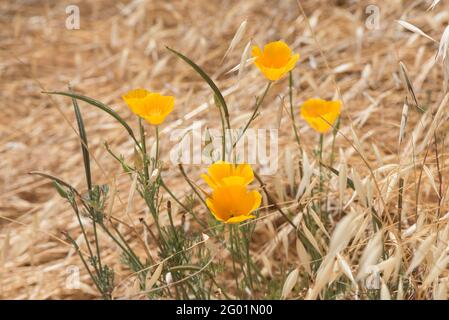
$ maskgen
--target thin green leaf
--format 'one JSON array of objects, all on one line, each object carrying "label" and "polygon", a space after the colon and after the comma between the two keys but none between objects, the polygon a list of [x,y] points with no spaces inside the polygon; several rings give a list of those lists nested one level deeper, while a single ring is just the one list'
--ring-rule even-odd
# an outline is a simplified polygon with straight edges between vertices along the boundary
[{"label": "thin green leaf", "polygon": [[62,198],[66,198],[67,200],[68,196],[68,195],[66,191],[61,184],[54,180],[52,182],[55,188],[59,194]]},{"label": "thin green leaf", "polygon": [[56,177],[46,173],[37,171],[32,171],[28,173],[32,175],[38,175],[51,180],[58,183],[58,184],[66,187],[77,194],[77,195],[81,197],[81,196],[73,186],[66,182]]},{"label": "thin green leaf", "polygon": [[227,119],[229,118],[229,114],[227,106],[223,96],[221,92],[213,81],[202,68],[201,68],[191,60],[189,58],[177,51],[168,47],[166,47],[168,50],[175,54],[191,66],[208,84],[213,91],[221,105],[224,111],[225,115]]},{"label": "thin green leaf", "polygon": [[85,171],[87,185],[89,192],[92,188],[92,184],[90,164],[90,159],[89,155],[88,146],[87,136],[82,116],[76,99],[72,98],[73,105],[79,130],[79,134],[81,139],[81,146]]},{"label": "thin green leaf", "polygon": [[70,97],[79,100],[86,102],[104,111],[110,115],[118,121],[127,131],[136,144],[140,149],[141,147],[132,130],[122,117],[119,116],[116,112],[106,105],[96,100],[86,96],[79,94],[70,92],[52,91],[50,92],[44,91],[41,93],[56,95],[61,95]]}]

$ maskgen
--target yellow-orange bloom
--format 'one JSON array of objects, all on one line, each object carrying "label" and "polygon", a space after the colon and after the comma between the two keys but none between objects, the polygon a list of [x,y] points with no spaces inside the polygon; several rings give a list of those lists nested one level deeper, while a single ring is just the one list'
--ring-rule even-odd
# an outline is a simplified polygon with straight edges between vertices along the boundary
[{"label": "yellow-orange bloom", "polygon": [[299,54],[292,55],[291,49],[289,48],[287,44],[282,41],[276,41],[265,45],[263,53],[260,48],[256,46],[253,46],[252,51],[252,56],[256,57],[255,62],[256,65],[265,76],[268,80],[275,81],[279,79],[294,68],[299,58]]},{"label": "yellow-orange bloom", "polygon": [[125,102],[132,111],[134,113],[149,122],[150,124],[157,125],[161,124],[169,114],[173,111],[174,105],[174,97],[170,96],[164,96],[158,93],[153,93],[148,91],[144,89],[137,89],[130,91],[122,97]]},{"label": "yellow-orange bloom", "polygon": [[245,186],[252,182],[254,178],[254,174],[252,169],[249,164],[234,164],[227,162],[222,161],[218,161],[210,166],[207,174],[202,174],[201,176],[210,187],[214,189],[223,184],[225,180],[231,177],[237,176],[242,178]]},{"label": "yellow-orange bloom", "polygon": [[301,107],[301,117],[315,130],[320,133],[325,133],[331,129],[334,123],[340,114],[341,110],[341,102],[337,100],[338,101],[328,101],[317,98],[313,98],[306,101]]},{"label": "yellow-orange bloom", "polygon": [[256,217],[250,214],[259,208],[262,197],[258,191],[248,191],[244,179],[241,177],[233,176],[235,177],[229,177],[222,182],[206,200],[206,204],[216,219],[225,223],[234,224]]}]

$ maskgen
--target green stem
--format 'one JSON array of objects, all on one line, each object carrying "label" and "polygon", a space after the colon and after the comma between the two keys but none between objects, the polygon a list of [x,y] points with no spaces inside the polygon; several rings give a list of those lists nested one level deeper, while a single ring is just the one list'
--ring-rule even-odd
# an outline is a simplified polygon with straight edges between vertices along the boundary
[{"label": "green stem", "polygon": [[234,242],[234,246],[236,250],[236,255],[238,263],[239,261],[240,271],[247,287],[251,286],[247,283],[248,281],[246,280],[250,278],[249,277],[245,268],[245,263],[246,261],[244,248],[242,248],[242,240],[240,236],[240,230],[239,226],[235,225],[234,226],[234,236],[233,238]]},{"label": "green stem", "polygon": [[256,100],[256,102],[254,110],[251,116],[245,126],[241,134],[237,137],[236,141],[232,144],[232,150],[235,148],[239,140],[242,138],[252,122],[256,117],[259,109],[267,94],[272,84],[271,80],[267,85],[263,94],[261,98]]},{"label": "green stem", "polygon": [[97,253],[98,263],[100,271],[102,271],[102,265],[100,251],[98,235],[96,224],[96,222],[97,221],[93,220],[93,225],[94,239]]},{"label": "green stem", "polygon": [[157,126],[155,127],[156,135],[156,149],[155,162],[153,168],[153,169],[157,168],[158,163],[159,159],[159,127]]},{"label": "green stem", "polygon": [[222,156],[221,154],[222,161],[225,161],[226,159],[226,134],[225,121],[223,111],[221,107],[219,107],[221,123],[222,131]]},{"label": "green stem", "polygon": [[300,160],[299,161],[299,172],[301,179],[303,176],[303,167],[301,158],[302,154],[302,148],[298,130],[296,126],[296,122],[295,117],[293,102],[293,74],[291,70],[289,73],[289,93],[290,111],[293,130],[295,135],[295,139],[298,145],[299,149]]},{"label": "green stem", "polygon": [[[227,113],[225,113],[225,120],[226,122],[229,135],[229,145],[231,146],[233,145],[232,138],[232,132],[230,123],[229,114]],[[231,158],[230,156],[232,153],[233,149],[231,147],[231,150],[229,152],[229,158]],[[225,152],[227,152],[226,143],[225,145]]]},{"label": "green stem", "polygon": [[[172,267],[167,271],[169,272],[185,270],[200,271],[201,269],[202,268],[194,265],[181,265],[179,266]],[[225,291],[217,282],[214,276],[209,271],[205,270],[203,272],[207,274],[213,283],[220,289],[223,294],[227,299],[231,299],[232,298],[228,296]]]},{"label": "green stem", "polygon": [[155,235],[152,231],[148,224],[146,222],[144,218],[140,218],[139,220],[144,226],[147,231],[150,235],[153,240],[158,246],[161,252],[163,251],[163,247],[162,246],[161,241],[158,241],[156,236]]},{"label": "green stem", "polygon": [[252,293],[254,292],[253,278],[252,277],[251,259],[249,247],[250,240],[249,235],[249,231],[244,238],[245,246],[245,255],[247,267],[247,272],[249,281],[249,285]]},{"label": "green stem", "polygon": [[319,163],[320,161],[319,168],[320,179],[319,188],[320,193],[319,200],[319,208],[321,215],[322,213],[322,197],[321,193],[323,192],[323,188],[324,180],[322,172],[322,165],[321,165],[323,157],[323,147],[324,135],[321,133],[320,132],[319,139]]},{"label": "green stem", "polygon": [[167,192],[176,202],[179,205],[187,212],[188,212],[193,215],[194,220],[204,228],[207,228],[207,225],[199,219],[194,212],[185,206],[171,191],[166,185],[161,178],[160,180],[160,184]]},{"label": "green stem", "polygon": [[333,131],[333,138],[332,142],[331,151],[329,159],[330,163],[330,167],[333,167],[333,165],[335,158],[335,144],[336,136],[338,132],[340,125],[340,118],[338,118],[336,123],[335,128]]},{"label": "green stem", "polygon": [[300,139],[297,127],[296,126],[294,111],[293,102],[293,76],[291,71],[290,70],[289,77],[289,96],[290,108],[290,112],[292,121],[293,131],[294,129],[295,138],[300,150],[302,150]]},{"label": "green stem", "polygon": [[92,273],[86,261],[85,260],[83,255],[78,245],[74,239],[67,233],[66,232],[66,237],[72,244],[75,248],[82,261],[83,264],[92,280],[99,291],[107,301],[111,299],[110,293],[107,293],[103,291],[103,289],[98,283],[95,277]]},{"label": "green stem", "polygon": [[159,221],[159,212],[157,204],[155,205],[154,205],[156,202],[153,197],[144,196],[144,199],[146,203],[149,208],[152,215],[161,240],[166,246],[167,244],[167,243],[161,228]]},{"label": "green stem", "polygon": [[[76,205],[71,203],[72,208],[73,208],[75,213],[82,232],[84,238],[92,261],[93,261],[94,255],[90,244],[87,235],[86,231],[82,222],[78,208]],[[100,271],[95,263],[93,265],[97,274],[100,274]]]},{"label": "green stem", "polygon": [[142,120],[139,116],[140,139],[141,138],[142,153],[143,163],[145,179],[145,185],[148,183],[149,177],[148,161],[147,156],[146,144],[145,131],[142,121]]},{"label": "green stem", "polygon": [[[141,263],[133,251],[128,251],[128,249],[124,247],[116,237],[108,230],[104,224],[101,224],[102,228],[115,243],[121,248],[124,253],[136,263],[136,265],[143,269],[143,267]],[[114,230],[117,232],[117,227],[116,229],[113,225]],[[119,235],[120,237],[120,233],[118,233]]]},{"label": "green stem", "polygon": [[127,241],[119,230],[118,228],[113,225],[112,226],[113,228],[119,237],[120,239],[124,244],[130,254],[134,259],[137,265],[140,269],[143,269],[144,267],[140,260],[132,249],[129,244],[129,241]]},{"label": "green stem", "polygon": [[233,272],[234,277],[237,293],[240,291],[238,279],[237,275],[236,262],[235,256],[234,239],[233,225],[229,225],[229,230],[230,236],[229,234],[231,246],[231,253]]},{"label": "green stem", "polygon": [[205,201],[199,193],[186,174],[182,165],[182,164],[177,165],[179,166],[181,173],[184,178],[196,195],[209,212],[210,212],[208,207]]},{"label": "green stem", "polygon": [[179,243],[179,241],[176,228],[175,229],[173,218],[172,216],[171,203],[170,201],[167,201],[167,212],[169,219],[170,225],[172,229],[176,243]]}]

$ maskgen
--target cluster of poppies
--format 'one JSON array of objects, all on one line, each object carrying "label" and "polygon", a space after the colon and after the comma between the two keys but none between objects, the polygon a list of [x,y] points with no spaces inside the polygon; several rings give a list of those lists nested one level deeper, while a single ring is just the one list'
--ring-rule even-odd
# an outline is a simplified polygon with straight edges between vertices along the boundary
[{"label": "cluster of poppies", "polygon": [[[261,201],[261,194],[254,190],[249,190],[248,186],[254,179],[254,172],[249,164],[236,164],[220,161],[211,165],[208,169],[208,173],[201,175],[213,191],[207,195],[206,203],[211,212],[217,220],[226,223],[238,223],[255,217],[252,213],[259,208]],[[299,58],[299,54],[293,54],[290,48],[282,41],[276,41],[265,45],[263,50],[256,46],[251,49],[255,64],[267,79],[271,81],[279,80],[294,68]],[[133,113],[144,119],[151,124],[156,126],[160,125],[173,110],[174,106],[174,97],[151,92],[144,89],[136,89],[129,92],[122,97]],[[328,132],[340,115],[341,101],[328,101],[318,98],[310,98],[300,106],[300,115],[313,129],[321,134]]]}]

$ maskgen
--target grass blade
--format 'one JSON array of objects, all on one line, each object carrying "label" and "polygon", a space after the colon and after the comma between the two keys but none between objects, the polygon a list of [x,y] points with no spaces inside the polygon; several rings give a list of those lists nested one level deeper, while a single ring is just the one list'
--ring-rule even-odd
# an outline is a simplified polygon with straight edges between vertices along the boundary
[{"label": "grass blade", "polygon": [[91,170],[90,165],[90,160],[89,156],[87,136],[82,116],[76,99],[72,98],[73,105],[79,130],[79,134],[81,139],[81,146],[86,177],[86,181],[89,192],[92,188]]},{"label": "grass blade", "polygon": [[[37,175],[51,180],[54,182],[58,183],[59,187],[61,185],[66,187],[71,191],[81,198],[81,196],[78,192],[73,186],[66,182],[54,176],[43,172],[37,171],[32,171],[28,173],[32,175]],[[60,191],[57,188],[58,192]]]},{"label": "grass blade", "polygon": [[200,67],[187,57],[179,52],[175,50],[168,47],[166,47],[167,49],[176,55],[190,65],[208,84],[213,91],[221,105],[224,111],[226,119],[227,119],[229,118],[229,114],[227,106],[223,96],[221,92],[213,81],[201,67]]},{"label": "grass blade", "polygon": [[130,126],[126,123],[124,119],[118,115],[115,111],[103,103],[89,97],[79,94],[71,92],[53,91],[49,92],[45,91],[41,93],[56,95],[61,95],[71,97],[71,98],[83,101],[104,111],[110,115],[118,121],[127,131],[138,147],[141,148],[139,143],[135,136],[133,131]]}]

